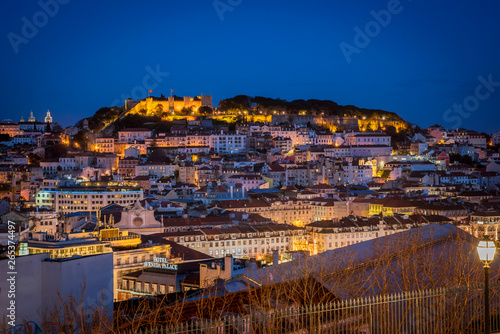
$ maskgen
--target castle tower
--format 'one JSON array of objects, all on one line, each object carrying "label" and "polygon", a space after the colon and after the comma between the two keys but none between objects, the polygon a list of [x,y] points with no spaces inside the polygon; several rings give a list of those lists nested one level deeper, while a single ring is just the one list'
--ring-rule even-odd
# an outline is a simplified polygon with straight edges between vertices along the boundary
[{"label": "castle tower", "polygon": [[50,114],[50,112],[48,109],[47,114],[45,118],[45,123],[50,123],[52,122],[52,118]]},{"label": "castle tower", "polygon": [[205,95],[201,94],[201,105],[204,106],[209,106],[207,107],[213,108],[212,101],[212,96],[210,95]]},{"label": "castle tower", "polygon": [[28,118],[28,122],[36,122],[36,120],[34,116],[33,117],[33,113],[34,112],[30,111],[30,117]]}]

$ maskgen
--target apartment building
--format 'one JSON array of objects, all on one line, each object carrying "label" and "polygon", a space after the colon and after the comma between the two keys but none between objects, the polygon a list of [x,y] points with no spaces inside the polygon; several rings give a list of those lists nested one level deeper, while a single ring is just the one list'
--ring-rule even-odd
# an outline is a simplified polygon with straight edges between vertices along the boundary
[{"label": "apartment building", "polygon": [[275,147],[279,149],[281,153],[285,154],[289,152],[293,149],[294,145],[293,144],[292,139],[291,139],[287,137],[274,137],[272,141],[273,141],[274,148]]},{"label": "apartment building", "polygon": [[291,251],[295,239],[304,237],[305,231],[301,228],[289,225],[284,225],[271,224],[267,225],[255,225],[241,226],[219,229],[201,229],[193,231],[177,232],[171,232],[160,234],[163,238],[211,256],[220,257],[231,254],[235,258],[250,257],[260,258],[266,255],[272,255],[272,251],[284,252]]},{"label": "apartment building", "polygon": [[179,167],[176,165],[165,164],[147,163],[142,163],[135,166],[135,176],[145,176],[156,177],[158,178],[164,176],[173,176],[175,172]]},{"label": "apartment building", "polygon": [[143,141],[147,138],[151,137],[151,131],[147,129],[143,128],[127,128],[123,130],[118,132],[118,141],[121,142],[126,142]]},{"label": "apartment building", "polygon": [[135,175],[136,166],[140,164],[141,160],[139,158],[133,157],[127,157],[119,160],[118,169],[118,173],[122,175],[129,176]]},{"label": "apartment building", "polygon": [[271,220],[279,224],[291,224],[299,226],[302,226],[310,222],[312,217],[311,208],[311,204],[307,201],[289,197],[282,197],[278,198],[257,199],[243,200],[228,200],[217,203],[217,207],[224,209],[235,211],[251,213],[257,213],[263,217]]},{"label": "apartment building", "polygon": [[100,153],[114,153],[115,149],[114,145],[115,139],[111,137],[103,137],[99,138],[95,138],[95,146],[92,151],[96,151]]},{"label": "apartment building", "polygon": [[219,134],[212,134],[210,137],[210,148],[214,150],[216,153],[231,154],[242,153],[246,151],[246,144],[247,136],[243,134],[235,133],[226,133],[222,132]]},{"label": "apartment building", "polygon": [[333,199],[329,199],[318,197],[309,200],[311,208],[311,219],[314,223],[314,221],[327,220],[331,220],[335,215],[335,204],[338,200]]},{"label": "apartment building", "polygon": [[36,205],[54,208],[56,212],[64,214],[81,211],[90,212],[95,212],[101,208],[113,203],[119,204],[125,206],[133,204],[138,200],[143,200],[143,192],[141,188],[125,185],[107,185],[97,182],[84,183],[80,186],[70,187],[60,187],[55,190],[39,190],[36,194]]},{"label": "apartment building", "polygon": [[196,173],[197,167],[194,165],[185,164],[187,165],[181,166],[183,165],[179,166],[179,181],[184,183],[191,184],[195,184],[196,178]]},{"label": "apartment building", "polygon": [[24,131],[20,129],[20,125],[18,123],[12,122],[0,122],[0,134],[6,134],[10,136],[11,137],[19,136],[24,134]]},{"label": "apartment building", "polygon": [[387,135],[384,133],[349,133],[345,135],[345,139],[346,145],[357,146],[391,146],[391,136]]},{"label": "apartment building", "polygon": [[429,223],[430,222],[422,218],[419,223],[418,219],[411,219],[407,216],[397,216],[393,217],[385,217],[381,219],[378,217],[369,218],[349,217],[345,217],[339,220],[326,220],[314,222],[306,226],[306,231],[309,233],[312,240],[312,253],[316,254],[335,249],[366,241],[385,236],[408,230],[413,227]]}]

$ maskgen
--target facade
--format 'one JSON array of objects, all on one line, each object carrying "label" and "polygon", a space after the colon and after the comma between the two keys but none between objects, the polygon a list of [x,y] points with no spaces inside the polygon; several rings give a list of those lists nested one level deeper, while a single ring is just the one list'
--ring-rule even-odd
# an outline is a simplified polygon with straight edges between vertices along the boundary
[{"label": "facade", "polygon": [[147,204],[146,202],[144,206],[137,200],[130,208],[122,211],[119,221],[115,222],[114,226],[124,231],[128,231],[140,234],[151,234],[164,232],[164,227],[163,223],[157,220],[154,215],[154,209]]},{"label": "facade", "polygon": [[492,140],[491,142],[493,146],[500,145],[500,131],[497,132],[492,135]]},{"label": "facade", "polygon": [[[60,305],[60,297],[66,299],[71,297],[81,302],[84,309],[101,305],[104,312],[109,313],[113,311],[113,299],[108,297],[112,295],[113,283],[112,265],[113,257],[111,253],[91,256],[66,258],[62,259],[51,259],[48,254],[29,255],[16,257],[16,267],[15,284],[17,288],[15,294],[15,299],[7,298],[6,294],[9,290],[10,282],[4,279],[0,281],[0,315],[6,320],[11,300],[15,300],[16,325],[21,324],[28,319],[41,325],[42,321],[51,321],[52,319],[42,317],[47,312],[54,310],[55,305]],[[8,258],[2,258],[0,262],[0,268],[4,273],[8,273]]]},{"label": "facade", "polygon": [[39,190],[36,195],[36,206],[47,206],[55,209],[57,213],[67,214],[68,213],[83,211],[88,212],[94,212],[110,204],[114,203],[126,206],[134,204],[138,200],[143,200],[143,192],[141,188],[129,186],[114,186],[96,185],[73,187],[60,187],[56,190]]},{"label": "facade", "polygon": [[10,136],[11,137],[20,136],[24,134],[24,131],[20,129],[20,125],[18,123],[12,122],[0,122],[0,134],[6,134]]},{"label": "facade", "polygon": [[231,154],[242,153],[246,152],[246,144],[247,136],[243,134],[235,133],[226,133],[222,132],[219,134],[214,134],[210,136],[210,148],[214,150],[217,153]]},{"label": "facade", "polygon": [[101,153],[114,153],[115,149],[114,145],[115,139],[111,137],[103,137],[99,138],[95,138],[95,148],[92,150]]},{"label": "facade", "polygon": [[314,221],[327,220],[331,220],[335,215],[335,202],[338,201],[333,199],[319,198],[310,198],[311,212],[311,219],[314,223]]},{"label": "facade", "polygon": [[142,163],[135,166],[135,176],[147,176],[159,178],[163,176],[173,176],[175,172],[179,168],[177,165],[165,164]]},{"label": "facade", "polygon": [[118,167],[118,173],[122,175],[130,176],[135,175],[136,170],[136,166],[142,161],[140,159],[133,157],[126,157],[124,158],[119,160]]},{"label": "facade", "polygon": [[383,133],[348,133],[345,137],[345,144],[353,146],[391,146],[391,137]]},{"label": "facade", "polygon": [[30,145],[37,145],[38,141],[38,136],[34,135],[17,135],[11,139],[14,145],[25,145],[23,144]]},{"label": "facade", "polygon": [[118,132],[118,141],[121,142],[126,142],[143,141],[147,138],[151,137],[151,131],[147,129],[143,128],[128,128]]},{"label": "facade", "polygon": [[266,255],[272,255],[272,251],[284,252],[291,251],[296,238],[301,238],[305,233],[303,229],[293,226],[277,225],[274,224],[270,225],[259,225],[239,226],[230,228],[218,229],[202,229],[193,231],[181,232],[170,232],[162,234],[162,237],[166,239],[196,250],[205,254],[216,257],[228,255],[238,258],[245,257],[247,258],[252,257],[261,258]]},{"label": "facade", "polygon": [[373,181],[372,167],[367,165],[356,166],[351,164],[350,162],[347,166],[343,166],[344,175],[343,179],[344,183],[358,185],[365,185],[368,183]]},{"label": "facade", "polygon": [[250,213],[256,213],[279,224],[290,224],[299,226],[303,226],[311,221],[312,214],[311,209],[311,204],[305,200],[300,200],[290,197],[281,197],[279,198],[245,200],[232,200],[222,201],[217,204],[217,207],[227,210]]},{"label": "facade", "polygon": [[114,290],[114,300],[123,300],[129,298],[124,298],[122,289],[123,285],[123,277],[129,274],[140,270],[149,262],[153,262],[155,258],[164,258],[171,259],[171,246],[166,244],[146,244],[139,247],[130,249],[116,250],[113,253],[113,268]]},{"label": "facade", "polygon": [[[385,217],[381,220],[377,217],[369,218],[347,217],[337,220],[327,220],[314,222],[306,226],[306,229],[310,234],[312,241],[312,254],[316,254],[370,240],[408,230],[416,225],[416,222],[403,216]],[[423,224],[428,223],[424,220]]]},{"label": "facade", "polygon": [[196,166],[192,165],[186,165],[182,166],[179,166],[179,178],[180,182],[186,183],[189,184],[195,184],[196,180],[196,170],[197,170]]},{"label": "facade", "polygon": [[274,147],[278,148],[279,149],[281,153],[285,154],[289,152],[293,149],[293,143],[291,139],[287,137],[274,137],[273,140]]}]

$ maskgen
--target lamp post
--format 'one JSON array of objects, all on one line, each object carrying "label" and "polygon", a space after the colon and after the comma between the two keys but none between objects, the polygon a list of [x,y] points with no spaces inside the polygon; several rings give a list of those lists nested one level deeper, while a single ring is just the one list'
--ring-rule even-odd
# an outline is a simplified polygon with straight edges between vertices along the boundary
[{"label": "lamp post", "polygon": [[484,263],[485,281],[485,286],[484,290],[485,296],[484,298],[485,302],[485,312],[484,316],[485,324],[485,332],[483,333],[490,334],[489,296],[489,272],[490,264],[494,257],[496,251],[496,247],[494,241],[490,240],[489,236],[485,235],[478,245],[477,248],[480,260]]}]

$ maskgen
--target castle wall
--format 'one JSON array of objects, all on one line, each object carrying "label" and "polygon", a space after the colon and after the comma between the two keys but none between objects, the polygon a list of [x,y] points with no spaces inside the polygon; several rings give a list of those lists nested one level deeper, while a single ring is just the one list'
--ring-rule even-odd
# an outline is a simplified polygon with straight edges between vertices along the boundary
[{"label": "castle wall", "polygon": [[181,112],[183,108],[188,108],[192,107],[196,112],[203,105],[207,105],[212,107],[212,96],[202,96],[200,100],[196,100],[192,97],[184,97],[182,101],[175,101],[173,97],[168,97],[168,100],[164,101],[154,101],[152,97],[148,97],[143,101],[135,101],[125,100],[125,108],[130,111],[131,114],[138,113],[142,110],[146,110],[148,115],[154,115],[158,113],[169,112],[173,111],[177,112]]}]

